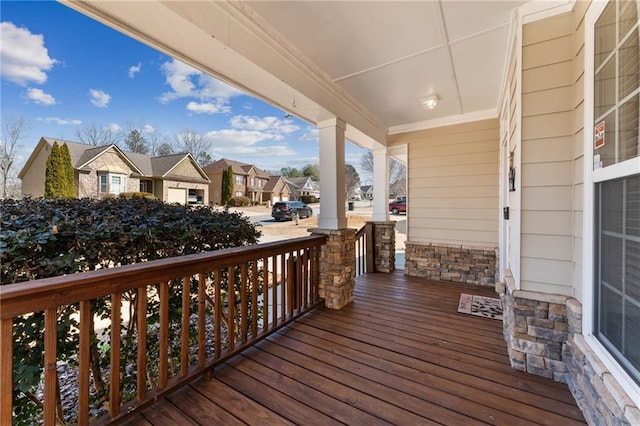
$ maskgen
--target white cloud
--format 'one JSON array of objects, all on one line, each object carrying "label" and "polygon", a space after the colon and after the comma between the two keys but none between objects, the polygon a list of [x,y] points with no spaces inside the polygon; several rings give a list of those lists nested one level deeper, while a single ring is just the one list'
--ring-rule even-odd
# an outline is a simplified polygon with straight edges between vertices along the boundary
[{"label": "white cloud", "polygon": [[118,133],[122,131],[123,129],[121,126],[116,123],[110,123],[104,128],[114,133]]},{"label": "white cloud", "polygon": [[242,115],[237,115],[231,118],[230,123],[234,128],[241,129],[254,130],[289,134],[300,130],[300,127],[294,124],[293,120],[287,119],[281,120],[273,116],[262,117]]},{"label": "white cloud", "polygon": [[49,56],[48,50],[44,45],[44,37],[41,35],[33,34],[26,28],[21,28],[16,26],[10,22],[2,22],[0,25],[0,39],[3,41],[0,44],[0,75],[4,78],[20,85],[26,85],[30,83],[42,84],[46,82],[47,78],[46,71],[50,70],[57,61]]},{"label": "white cloud", "polygon": [[46,117],[44,118],[37,118],[38,121],[40,121],[44,122],[48,124],[54,123],[60,125],[81,125],[83,121],[76,119],[64,119],[57,117]]},{"label": "white cloud", "polygon": [[131,80],[132,79],[141,71],[141,65],[140,61],[137,65],[133,66],[130,67],[128,71],[128,76]]},{"label": "white cloud", "polygon": [[223,103],[209,103],[211,102],[201,103],[191,101],[186,106],[187,110],[197,114],[209,114],[211,115],[219,113],[227,113],[231,112],[231,108]]},{"label": "white cloud", "polygon": [[178,60],[173,59],[164,63],[161,68],[166,78],[166,83],[171,87],[171,91],[163,93],[159,99],[161,103],[166,103],[176,99],[185,98],[193,98],[199,100],[201,103],[190,102],[187,107],[191,106],[191,112],[212,114],[217,113],[227,113],[230,109],[221,107],[217,110],[206,104],[218,106],[225,105],[231,97],[242,95],[242,93],[234,88]]},{"label": "white cloud", "polygon": [[222,157],[274,157],[291,156],[296,154],[287,145],[269,145],[267,143],[279,140],[279,136],[269,133],[253,130],[224,129],[209,132],[205,135],[213,141],[213,149],[214,155]]},{"label": "white cloud", "polygon": [[107,107],[110,101],[111,96],[105,92],[101,90],[95,89],[90,89],[91,102],[94,106],[104,108],[102,107]]},{"label": "white cloud", "polygon": [[306,131],[299,139],[301,141],[306,141],[319,142],[319,130],[316,128],[312,127],[308,127]]},{"label": "white cloud", "polygon": [[54,97],[50,94],[46,93],[42,90],[38,88],[29,88],[28,87],[26,97],[32,101],[37,104],[48,106],[55,105],[56,101]]},{"label": "white cloud", "polygon": [[144,125],[142,129],[143,133],[150,134],[152,134],[156,132],[156,129],[152,126],[148,124],[146,125]]}]

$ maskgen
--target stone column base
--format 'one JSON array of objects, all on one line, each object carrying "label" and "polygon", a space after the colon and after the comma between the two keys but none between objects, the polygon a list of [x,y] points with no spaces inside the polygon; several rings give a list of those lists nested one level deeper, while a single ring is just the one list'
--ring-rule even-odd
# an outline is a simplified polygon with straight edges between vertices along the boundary
[{"label": "stone column base", "polygon": [[374,249],[375,257],[374,261],[375,265],[375,272],[389,273],[395,271],[395,221],[377,221],[368,223],[373,225],[374,229]]},{"label": "stone column base", "polygon": [[315,229],[310,230],[312,234],[327,236],[327,243],[322,246],[320,256],[320,273],[319,294],[325,301],[325,306],[330,309],[339,310],[353,301],[353,295],[355,284],[355,229],[348,228],[337,230]]}]

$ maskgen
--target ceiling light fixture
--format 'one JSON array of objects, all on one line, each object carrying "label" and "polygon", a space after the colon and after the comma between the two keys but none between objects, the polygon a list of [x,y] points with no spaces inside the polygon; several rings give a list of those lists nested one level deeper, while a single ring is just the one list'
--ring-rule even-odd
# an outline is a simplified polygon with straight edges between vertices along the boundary
[{"label": "ceiling light fixture", "polygon": [[422,105],[424,109],[428,109],[427,110],[436,108],[439,99],[437,95],[434,95],[426,97],[420,99]]}]

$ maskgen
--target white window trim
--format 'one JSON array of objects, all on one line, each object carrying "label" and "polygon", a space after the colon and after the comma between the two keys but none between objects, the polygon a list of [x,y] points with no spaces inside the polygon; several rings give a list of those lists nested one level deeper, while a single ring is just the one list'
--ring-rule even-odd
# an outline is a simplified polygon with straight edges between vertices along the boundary
[{"label": "white window trim", "polygon": [[[113,173],[105,172],[107,173],[99,172],[98,175],[98,190],[99,194],[112,194],[117,195],[126,191],[128,187],[128,176],[125,174],[117,173]],[[122,186],[125,190],[119,193],[112,192],[111,178],[113,176],[118,176],[122,178]],[[102,193],[101,189],[101,181],[100,183],[101,176],[107,176],[107,191]]]},{"label": "white window trim", "polygon": [[593,166],[594,90],[593,86],[594,76],[594,54],[595,46],[594,41],[595,23],[608,3],[607,1],[591,2],[585,18],[584,93],[584,120],[583,215],[583,311],[582,329],[585,340],[594,353],[633,401],[640,401],[640,388],[626,371],[594,335],[594,278],[593,274],[594,262],[594,199],[595,183],[617,177],[622,177],[640,171],[640,157],[629,160],[594,171]]}]

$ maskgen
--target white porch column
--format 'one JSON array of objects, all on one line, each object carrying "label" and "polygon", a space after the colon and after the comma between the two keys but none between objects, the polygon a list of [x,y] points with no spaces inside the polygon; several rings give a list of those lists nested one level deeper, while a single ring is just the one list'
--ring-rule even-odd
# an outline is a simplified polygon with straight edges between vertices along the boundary
[{"label": "white porch column", "polygon": [[373,206],[372,221],[384,222],[389,220],[388,204],[389,196],[389,160],[386,147],[372,150],[373,156]]},{"label": "white porch column", "polygon": [[319,150],[321,202],[318,228],[332,230],[343,229],[347,227],[347,222],[345,208],[345,132],[346,126],[345,122],[338,118],[332,118],[318,123],[320,145]]}]

